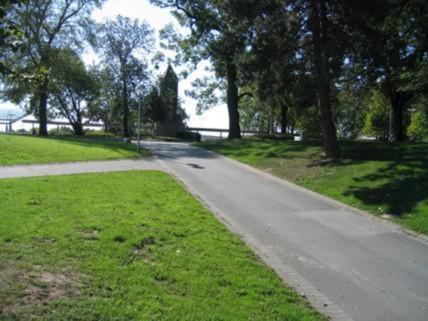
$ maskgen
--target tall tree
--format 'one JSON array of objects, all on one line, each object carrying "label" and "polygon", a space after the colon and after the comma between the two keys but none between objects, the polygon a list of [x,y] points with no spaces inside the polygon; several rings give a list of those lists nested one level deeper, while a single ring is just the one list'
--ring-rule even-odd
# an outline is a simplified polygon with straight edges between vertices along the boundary
[{"label": "tall tree", "polygon": [[83,128],[83,118],[87,113],[88,107],[98,94],[98,86],[96,83],[96,79],[86,68],[83,62],[73,50],[67,49],[56,50],[55,58],[51,63],[51,80],[49,104],[58,111],[58,113],[69,121],[75,134],[81,137],[84,133]]},{"label": "tall tree", "polygon": [[62,47],[65,45],[70,47],[79,45],[78,35],[82,30],[83,26],[87,25],[90,20],[90,14],[93,8],[99,6],[104,0],[27,0],[25,5],[15,7],[11,15],[23,31],[24,35],[24,45],[26,50],[20,60],[21,65],[40,73],[36,88],[31,91],[38,103],[37,113],[39,120],[39,135],[47,135],[47,121],[48,115],[47,108],[47,104],[49,97],[49,87],[50,77],[49,72],[52,49]]},{"label": "tall tree", "polygon": [[418,84],[418,74],[428,60],[428,2],[421,0],[390,0],[386,1],[378,0],[373,0],[368,2],[352,1],[343,6],[343,16],[347,26],[347,30],[353,46],[350,52],[350,63],[361,66],[360,74],[368,78],[372,87],[382,83],[383,90],[390,103],[392,114],[393,140],[402,141],[406,138],[405,114],[412,102],[423,90]]},{"label": "tall tree", "polygon": [[337,142],[336,129],[332,119],[331,104],[331,99],[330,95],[331,91],[331,82],[328,49],[330,38],[328,32],[328,24],[326,0],[310,0],[309,19],[309,29],[311,32],[311,38],[313,49],[313,53],[314,74],[316,81],[316,86],[321,118],[321,126],[323,134],[323,141],[325,153],[328,158],[338,158],[339,152]]},{"label": "tall tree", "polygon": [[[135,55],[139,52],[140,56],[148,53],[152,50],[154,41],[153,35],[153,31],[145,21],[141,23],[137,20],[132,20],[126,17],[119,16],[114,20],[109,20],[100,26],[98,40],[96,48],[101,50],[106,64],[111,66],[116,69],[121,85],[122,97],[123,137],[130,137],[129,121],[130,115],[130,108],[129,103],[131,90],[138,80],[134,79],[131,81],[133,74],[132,65],[135,67],[137,59]],[[140,62],[144,65],[144,60]]]}]

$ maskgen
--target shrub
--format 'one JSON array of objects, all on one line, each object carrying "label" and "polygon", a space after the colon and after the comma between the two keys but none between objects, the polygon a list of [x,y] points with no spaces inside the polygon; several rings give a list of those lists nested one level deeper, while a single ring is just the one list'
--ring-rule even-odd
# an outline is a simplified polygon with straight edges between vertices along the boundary
[{"label": "shrub", "polygon": [[186,131],[179,131],[176,136],[178,139],[194,141],[200,142],[201,140],[201,134],[199,133],[190,132]]},{"label": "shrub", "polygon": [[411,123],[409,127],[408,128],[408,134],[409,138],[413,141],[426,142],[428,142],[428,115],[427,115],[422,111],[417,111],[412,114],[411,119]]},{"label": "shrub", "polygon": [[74,134],[73,130],[71,128],[65,127],[60,127],[58,128],[53,128],[48,131],[49,136],[50,135],[65,136],[70,136]]},{"label": "shrub", "polygon": [[92,137],[115,137],[115,134],[108,132],[107,132],[102,129],[100,130],[88,130],[85,132],[85,136]]}]

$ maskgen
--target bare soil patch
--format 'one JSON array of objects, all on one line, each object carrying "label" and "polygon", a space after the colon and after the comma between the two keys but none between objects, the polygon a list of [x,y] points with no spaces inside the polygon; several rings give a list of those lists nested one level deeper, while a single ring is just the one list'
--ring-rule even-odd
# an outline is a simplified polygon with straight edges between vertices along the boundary
[{"label": "bare soil patch", "polygon": [[63,270],[52,272],[45,271],[39,266],[35,266],[30,269],[25,269],[14,264],[9,264],[5,266],[0,266],[0,318],[8,316],[18,315],[22,312],[32,310],[37,307],[59,299],[74,297],[79,294],[79,289],[81,286],[78,275],[68,270]]}]

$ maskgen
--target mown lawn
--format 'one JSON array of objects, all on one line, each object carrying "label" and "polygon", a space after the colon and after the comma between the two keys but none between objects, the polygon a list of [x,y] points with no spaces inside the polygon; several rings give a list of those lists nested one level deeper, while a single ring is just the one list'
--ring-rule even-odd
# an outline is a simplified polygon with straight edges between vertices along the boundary
[{"label": "mown lawn", "polygon": [[327,320],[311,309],[297,294],[285,287],[276,275],[256,258],[240,239],[232,234],[209,212],[171,177],[164,173],[153,171],[132,171],[115,173],[0,180],[0,320],[79,320],[83,321],[138,320],[247,320]]},{"label": "mown lawn", "polygon": [[290,141],[259,139],[253,138],[240,141],[228,141],[206,142],[200,145],[283,178],[352,206],[368,211],[376,215],[390,214],[396,222],[421,233],[428,234],[428,144],[359,142],[344,141],[340,143],[342,159],[338,164],[322,164],[322,149],[318,142],[294,142]]},{"label": "mown lawn", "polygon": [[33,164],[63,162],[87,161],[92,160],[110,160],[124,158],[134,158],[143,155],[147,155],[147,151],[143,151],[139,156],[135,145],[127,143],[96,139],[67,137],[59,138],[45,138],[21,135],[0,135],[0,166],[6,166],[22,164]]}]

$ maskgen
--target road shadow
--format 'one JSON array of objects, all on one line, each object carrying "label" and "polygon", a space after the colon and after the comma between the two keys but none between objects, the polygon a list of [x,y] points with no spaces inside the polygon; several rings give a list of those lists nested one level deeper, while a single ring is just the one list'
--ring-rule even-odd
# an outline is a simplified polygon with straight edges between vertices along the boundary
[{"label": "road shadow", "polygon": [[205,167],[201,166],[198,164],[188,163],[187,165],[195,169],[205,169]]}]

